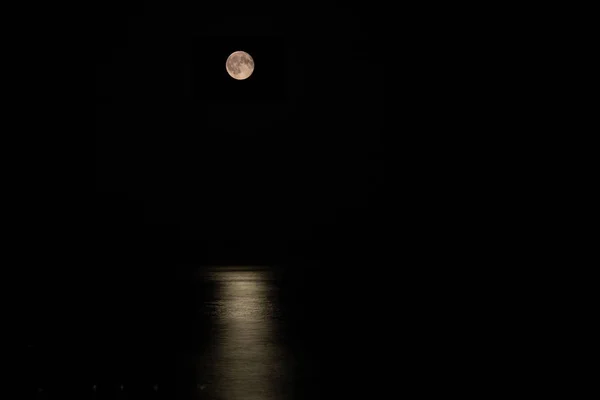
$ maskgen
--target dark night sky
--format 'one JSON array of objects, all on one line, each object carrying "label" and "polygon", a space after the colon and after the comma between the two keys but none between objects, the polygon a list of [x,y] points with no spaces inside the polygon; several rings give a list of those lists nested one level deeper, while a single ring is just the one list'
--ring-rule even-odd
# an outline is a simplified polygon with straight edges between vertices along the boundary
[{"label": "dark night sky", "polygon": [[[234,257],[282,257],[315,255],[348,240],[366,240],[371,234],[365,230],[379,226],[384,170],[383,141],[385,76],[376,19],[366,11],[343,6],[323,7],[319,10],[248,7],[160,6],[146,4],[123,9],[100,9],[106,19],[97,33],[96,72],[96,112],[95,233],[114,242],[169,243],[207,256],[212,260]],[[247,81],[234,81],[223,68],[228,54],[242,49],[253,56],[257,68]]]}]

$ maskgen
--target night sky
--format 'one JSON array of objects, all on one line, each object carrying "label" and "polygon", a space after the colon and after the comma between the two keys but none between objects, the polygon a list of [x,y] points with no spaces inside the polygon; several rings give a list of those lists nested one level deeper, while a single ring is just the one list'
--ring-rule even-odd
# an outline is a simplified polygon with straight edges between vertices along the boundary
[{"label": "night sky", "polygon": [[[97,31],[96,76],[95,191],[91,227],[104,247],[125,248],[124,242],[157,251],[174,249],[187,260],[202,262],[269,262],[312,259],[361,243],[366,247],[381,223],[384,177],[383,146],[385,70],[375,16],[365,10],[342,6],[324,6],[317,11],[300,6],[281,8],[250,6],[171,6],[142,4],[125,8],[105,8],[98,11],[107,17]],[[255,71],[249,79],[239,82],[226,75],[225,59],[235,50],[247,51],[255,60]]]}]

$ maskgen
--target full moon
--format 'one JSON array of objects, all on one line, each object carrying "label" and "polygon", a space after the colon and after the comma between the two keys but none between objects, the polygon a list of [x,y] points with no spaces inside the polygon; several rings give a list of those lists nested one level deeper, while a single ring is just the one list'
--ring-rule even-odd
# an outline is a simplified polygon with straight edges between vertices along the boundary
[{"label": "full moon", "polygon": [[226,69],[231,77],[237,80],[243,80],[248,78],[253,73],[254,67],[254,62],[251,56],[247,53],[243,51],[235,51],[227,58],[226,65]]}]

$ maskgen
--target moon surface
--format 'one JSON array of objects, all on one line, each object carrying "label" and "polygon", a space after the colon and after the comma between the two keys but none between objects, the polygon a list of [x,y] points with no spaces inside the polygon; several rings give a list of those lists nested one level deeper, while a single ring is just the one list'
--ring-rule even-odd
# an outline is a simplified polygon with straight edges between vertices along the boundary
[{"label": "moon surface", "polygon": [[226,65],[226,69],[231,77],[237,80],[242,80],[246,79],[251,76],[254,70],[254,62],[252,57],[247,53],[243,51],[235,51],[227,58]]}]

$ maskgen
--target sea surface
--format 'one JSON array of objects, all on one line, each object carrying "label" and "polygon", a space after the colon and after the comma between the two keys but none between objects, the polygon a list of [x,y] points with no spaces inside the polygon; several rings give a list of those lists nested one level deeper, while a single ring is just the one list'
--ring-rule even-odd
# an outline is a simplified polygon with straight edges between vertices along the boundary
[{"label": "sea surface", "polygon": [[[364,287],[347,288],[343,275],[332,279],[333,273],[326,277],[318,270],[252,266],[180,267],[176,273],[139,272],[126,274],[117,269],[85,275],[89,282],[78,286],[79,296],[61,300],[65,309],[57,313],[58,301],[39,302],[32,318],[36,320],[34,333],[25,336],[24,350],[27,381],[21,389],[30,398],[63,398],[67,392],[76,392],[79,398],[112,399],[216,399],[223,400],[318,399],[356,392],[353,387],[364,380],[371,368],[362,361],[376,325],[371,313],[376,305],[370,303]],[[365,326],[372,333],[362,337]]]}]

